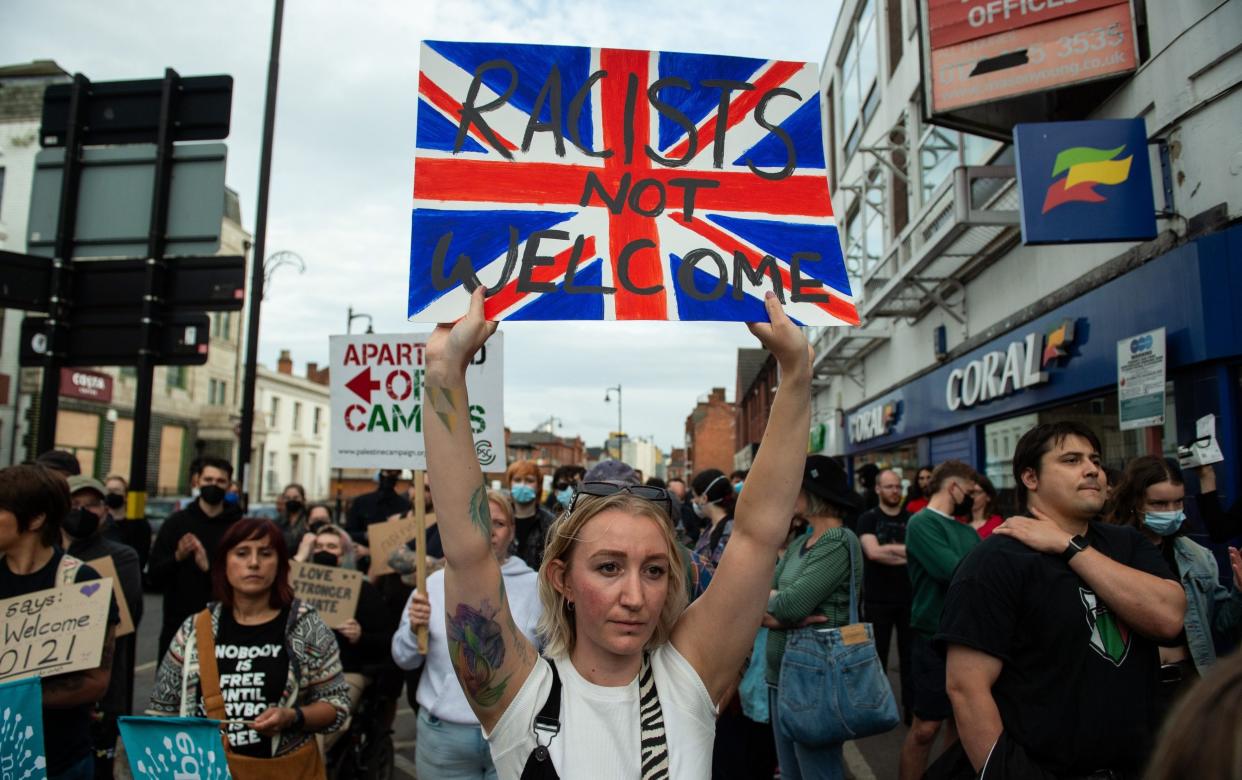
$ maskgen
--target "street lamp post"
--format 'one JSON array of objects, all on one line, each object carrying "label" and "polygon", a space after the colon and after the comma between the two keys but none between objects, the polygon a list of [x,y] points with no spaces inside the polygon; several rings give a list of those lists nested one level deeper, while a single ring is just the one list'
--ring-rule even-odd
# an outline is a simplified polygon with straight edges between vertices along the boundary
[{"label": "street lamp post", "polygon": [[611,401],[610,393],[615,390],[617,395],[618,422],[617,439],[618,460],[622,460],[622,443],[624,439],[622,420],[622,387],[620,384],[606,388],[605,401],[607,403]]},{"label": "street lamp post", "polygon": [[[343,468],[336,468],[336,479],[337,483],[335,505],[337,522],[344,524],[343,511],[343,498],[342,494],[343,482]],[[354,311],[351,304],[347,310],[347,325],[346,334],[350,335],[352,331],[352,324],[356,319],[365,318],[368,322],[366,333],[373,334],[373,319],[371,315]]]}]

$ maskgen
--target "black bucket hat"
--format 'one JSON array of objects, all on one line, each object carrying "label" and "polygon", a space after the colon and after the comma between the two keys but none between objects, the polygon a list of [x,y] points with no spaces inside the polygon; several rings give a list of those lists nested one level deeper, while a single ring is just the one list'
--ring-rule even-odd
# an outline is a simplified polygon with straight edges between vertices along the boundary
[{"label": "black bucket hat", "polygon": [[836,506],[848,509],[859,509],[862,505],[861,497],[850,487],[848,477],[844,469],[831,457],[820,455],[811,455],[806,459],[802,484],[803,489]]}]

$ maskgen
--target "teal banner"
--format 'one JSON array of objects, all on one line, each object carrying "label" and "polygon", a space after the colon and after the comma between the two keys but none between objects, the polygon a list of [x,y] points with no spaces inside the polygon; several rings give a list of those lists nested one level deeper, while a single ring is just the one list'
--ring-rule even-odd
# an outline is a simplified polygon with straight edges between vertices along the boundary
[{"label": "teal banner", "polygon": [[38,676],[0,684],[0,768],[0,778],[20,778],[24,780],[46,780],[47,776],[43,734],[41,680]]},{"label": "teal banner", "polygon": [[133,777],[138,780],[231,780],[218,721],[198,718],[162,717],[122,717],[119,721],[120,730]]}]

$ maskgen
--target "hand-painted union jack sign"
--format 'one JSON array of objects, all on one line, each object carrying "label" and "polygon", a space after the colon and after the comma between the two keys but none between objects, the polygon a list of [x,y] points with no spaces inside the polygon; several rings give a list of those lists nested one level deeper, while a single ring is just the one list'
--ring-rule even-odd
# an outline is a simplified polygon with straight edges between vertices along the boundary
[{"label": "hand-painted union jack sign", "polygon": [[493,320],[766,320],[761,298],[771,289],[782,299],[789,315],[804,324],[858,324],[858,318],[846,273],[828,189],[817,73],[814,64],[724,56],[558,46],[431,42],[421,46],[408,316],[415,321],[450,321],[465,312],[467,293],[481,283],[490,290],[485,313]]}]

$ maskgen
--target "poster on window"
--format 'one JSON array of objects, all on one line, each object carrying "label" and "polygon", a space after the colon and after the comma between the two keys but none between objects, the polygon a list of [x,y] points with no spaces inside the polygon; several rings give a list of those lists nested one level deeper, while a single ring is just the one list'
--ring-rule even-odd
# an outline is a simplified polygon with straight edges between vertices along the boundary
[{"label": "poster on window", "polygon": [[1119,430],[1129,430],[1164,425],[1166,370],[1165,330],[1164,327],[1118,341],[1117,349],[1118,361],[1118,386]]}]

